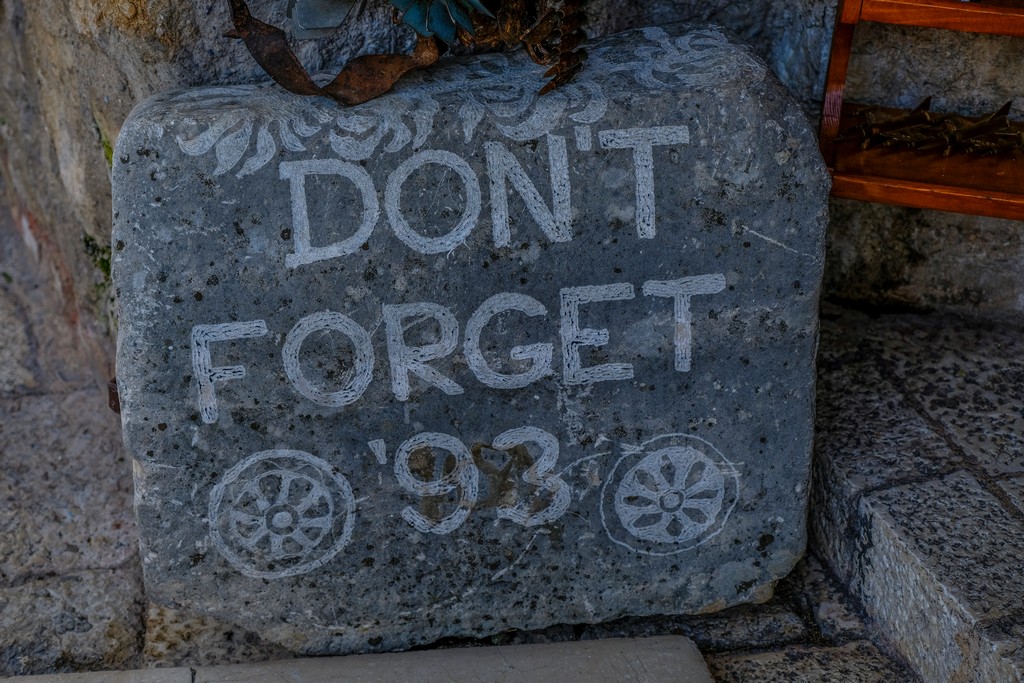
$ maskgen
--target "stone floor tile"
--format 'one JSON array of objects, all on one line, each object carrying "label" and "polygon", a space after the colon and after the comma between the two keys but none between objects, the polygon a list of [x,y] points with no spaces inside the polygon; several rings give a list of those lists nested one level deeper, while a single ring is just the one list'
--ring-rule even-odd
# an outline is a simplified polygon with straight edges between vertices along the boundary
[{"label": "stone floor tile", "polygon": [[831,309],[823,313],[817,389],[816,435],[809,517],[811,538],[841,577],[851,577],[856,561],[858,507],[861,496],[867,491],[939,475],[965,465],[963,461],[908,402],[897,386],[891,373],[884,372],[879,359],[885,348],[885,337],[871,333],[879,323],[857,312],[838,313]]},{"label": "stone floor tile", "polygon": [[878,324],[865,315],[853,311],[840,314],[822,315],[816,411],[816,465],[837,468],[848,492],[873,489],[922,476],[948,472],[963,465],[960,458],[951,451],[946,443],[916,411],[880,360],[891,340],[871,333]]},{"label": "stone floor tile", "polygon": [[[851,577],[872,623],[874,636],[883,638],[906,659],[910,667],[919,673],[925,683],[949,682],[962,661],[957,638],[965,629],[962,615],[932,576],[922,571],[918,559],[895,528],[885,520],[869,516],[864,521],[866,542],[862,551],[855,561],[861,568],[861,573]],[[973,680],[982,683],[986,680],[963,678],[964,682]]]},{"label": "stone floor tile", "polygon": [[610,640],[537,645],[463,648],[400,653],[296,660],[260,664],[217,667],[201,667],[196,670],[195,683],[278,683],[282,681],[300,681],[304,683],[393,683],[433,683],[437,681],[497,683],[509,681],[586,681],[590,683],[713,683],[701,654],[691,641],[677,635],[655,638]]},{"label": "stone floor tile", "polygon": [[831,573],[815,555],[809,555],[796,569],[800,583],[800,590],[797,597],[802,607],[812,616],[822,637],[830,641],[848,641],[868,638],[867,628],[862,617],[850,603],[849,597],[844,593]]},{"label": "stone floor tile", "polygon": [[1003,490],[1017,509],[1024,514],[1024,477],[1010,477],[996,480],[996,484]]},{"label": "stone floor tile", "polygon": [[150,604],[146,617],[143,656],[145,665],[158,667],[179,666],[210,666],[226,664],[291,659],[295,654],[278,645],[266,642],[254,634],[238,627],[212,618],[195,616],[170,608]]},{"label": "stone floor tile", "polygon": [[1011,629],[1005,633],[1000,647],[978,622],[1011,619],[1018,613],[1024,589],[1020,580],[1024,541],[1018,514],[1007,510],[969,474],[961,471],[942,479],[880,491],[864,499],[858,524],[861,529],[860,549],[855,561],[859,569],[850,580],[875,628],[926,681],[1019,681],[1004,653],[1024,647],[1024,640],[1015,640]]},{"label": "stone floor tile", "polygon": [[864,504],[890,520],[915,551],[924,570],[932,573],[973,619],[996,618],[1014,612],[1024,606],[1024,589],[1022,561],[1024,557],[1024,519],[1015,511],[1011,513],[969,473],[959,472],[942,479],[895,488],[873,494]]},{"label": "stone floor tile", "polygon": [[721,683],[893,683],[915,680],[913,675],[885,656],[869,641],[856,641],[837,647],[797,645],[777,650],[755,653],[732,653],[708,655],[708,663],[715,680]]},{"label": "stone floor tile", "polygon": [[14,587],[0,588],[0,675],[20,675],[69,671],[127,668],[136,665],[141,646],[142,596],[141,571],[136,563],[124,569],[85,571],[61,576],[33,579]]},{"label": "stone floor tile", "polygon": [[[1024,517],[1020,509],[1022,477],[1006,475],[1024,455],[1015,440],[1024,432],[1020,374],[1021,329],[1012,321],[1004,326],[946,316],[881,316],[874,320],[857,313],[826,311],[823,323],[819,389],[819,436],[812,491],[812,544],[845,584],[850,584],[868,617],[868,626],[900,652],[925,681],[1020,681],[1017,653],[1024,651],[1024,640],[1017,628],[1024,591],[1020,558],[1024,557]],[[871,466],[880,463],[870,451],[886,449],[913,462],[884,464],[878,477],[858,467],[861,457]],[[863,402],[863,392],[878,386],[889,387],[875,404]],[[918,431],[921,459],[906,447],[910,429]],[[905,417],[879,420],[886,410],[898,407]]]},{"label": "stone floor tile", "polygon": [[118,418],[106,407],[106,397],[95,389],[83,389],[68,394],[12,397],[0,399],[0,501],[5,502],[0,508],[0,583],[11,584],[31,577],[121,566],[138,554],[138,538],[133,513],[131,465],[122,447]]},{"label": "stone floor tile", "polygon": [[877,366],[869,362],[842,362],[840,367],[820,365],[816,425],[816,465],[837,468],[849,492],[882,487],[928,475],[945,473],[964,464],[947,444],[907,402],[903,396]]},{"label": "stone floor tile", "polygon": [[978,671],[977,679],[985,681],[1024,681],[1024,612],[1009,617],[985,622],[979,625],[981,637],[975,645],[982,650],[967,653],[963,666],[969,672]]},{"label": "stone floor tile", "polygon": [[678,616],[649,619],[628,618],[606,623],[587,626],[581,634],[581,639],[594,639],[632,637],[644,637],[667,634],[683,635],[693,640],[702,651],[715,651],[745,648],[764,648],[797,642],[806,639],[808,635],[806,624],[792,609],[782,604],[771,603],[764,605],[745,605],[729,609],[713,615],[699,616]]},{"label": "stone floor tile", "polygon": [[992,475],[1024,472],[1024,328],[1016,319],[995,321],[951,316],[916,316],[902,319],[901,326],[913,325],[913,332],[898,334],[893,330],[893,342],[887,346],[884,362],[901,378],[908,393],[926,414],[942,424],[952,438]]}]

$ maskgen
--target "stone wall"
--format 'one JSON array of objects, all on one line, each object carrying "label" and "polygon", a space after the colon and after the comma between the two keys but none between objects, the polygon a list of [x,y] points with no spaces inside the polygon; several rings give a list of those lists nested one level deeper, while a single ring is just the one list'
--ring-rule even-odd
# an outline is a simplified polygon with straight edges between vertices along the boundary
[{"label": "stone wall", "polygon": [[[1024,310],[1024,283],[1019,276],[1024,256],[1020,222],[834,200],[826,287],[832,294],[848,300],[889,307]],[[934,96],[932,109],[978,115],[992,111],[1016,96],[1010,118],[1024,119],[1024,99],[1019,98],[1024,41],[1004,36],[968,35],[940,30],[864,24],[857,32],[846,96],[852,101],[912,107],[929,95]]]},{"label": "stone wall", "polygon": [[[133,104],[157,91],[190,85],[247,82],[263,78],[239,42],[220,37],[228,26],[227,2],[217,0],[0,0],[0,201],[10,207],[23,236],[64,301],[64,319],[57,321],[93,359],[97,380],[111,375],[113,310],[109,281],[110,183],[113,143]],[[1024,255],[1016,223],[946,214],[836,202],[828,280],[831,295],[853,300],[918,307],[939,305],[1024,309],[1024,286],[1012,277]],[[871,26],[860,29],[848,92],[861,100],[910,104],[926,94],[938,95],[937,106],[971,112],[983,111],[1013,96],[1023,51],[1020,41],[928,31]],[[751,43],[814,115],[818,107],[834,13],[833,0],[797,0],[788,3],[675,0],[591,0],[592,33],[603,33],[632,26],[689,19],[717,21]],[[298,52],[310,70],[326,68],[356,54],[399,49],[411,39],[408,29],[393,26],[385,0],[369,0],[366,12],[326,41],[297,41]],[[286,0],[252,1],[253,10],[263,18],[283,23]]]}]

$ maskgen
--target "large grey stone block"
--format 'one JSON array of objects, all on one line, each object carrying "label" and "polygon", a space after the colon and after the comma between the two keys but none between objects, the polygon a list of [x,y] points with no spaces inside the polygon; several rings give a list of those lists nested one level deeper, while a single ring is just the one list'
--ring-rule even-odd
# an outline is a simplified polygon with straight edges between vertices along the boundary
[{"label": "large grey stone block", "polygon": [[165,94],[142,103],[125,125],[114,153],[114,276],[119,298],[118,370],[126,444],[136,460],[137,506],[148,596],[159,602],[218,616],[305,652],[343,652],[404,647],[444,637],[647,614],[708,612],[765,597],[802,554],[812,424],[814,363],[828,180],[812,133],[797,105],[756,57],[712,27],[672,27],[624,33],[595,43],[582,77],[540,99],[541,72],[521,54],[455,59],[403,82],[391,95],[345,110],[326,100],[295,98],[272,86],[224,87]]}]

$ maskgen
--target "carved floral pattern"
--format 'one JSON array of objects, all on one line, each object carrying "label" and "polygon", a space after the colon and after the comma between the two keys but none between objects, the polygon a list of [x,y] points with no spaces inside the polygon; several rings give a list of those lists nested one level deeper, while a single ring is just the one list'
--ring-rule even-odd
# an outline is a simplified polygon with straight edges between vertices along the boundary
[{"label": "carved floral pattern", "polygon": [[703,88],[741,79],[754,84],[765,76],[765,67],[748,53],[736,50],[718,29],[707,26],[676,37],[657,27],[641,30],[642,39],[630,52],[613,47],[607,39],[593,45],[587,67],[578,79],[540,98],[536,93],[544,81],[521,55],[483,54],[467,68],[461,64],[440,65],[433,70],[413,75],[386,97],[346,109],[324,98],[298,98],[271,84],[200,89],[173,96],[162,105],[181,108],[181,128],[195,130],[175,135],[180,149],[189,156],[203,156],[213,150],[216,161],[213,176],[234,171],[238,178],[257,172],[273,159],[280,148],[293,152],[306,151],[304,140],[326,131],[330,147],[341,159],[361,162],[377,154],[420,149],[435,132],[441,107],[439,96],[458,93],[466,99],[457,112],[458,132],[466,143],[471,142],[482,121],[487,118],[503,136],[518,142],[541,138],[567,118],[578,126],[596,123],[604,116],[609,102],[600,82],[621,73],[632,77],[638,84],[651,89]]}]

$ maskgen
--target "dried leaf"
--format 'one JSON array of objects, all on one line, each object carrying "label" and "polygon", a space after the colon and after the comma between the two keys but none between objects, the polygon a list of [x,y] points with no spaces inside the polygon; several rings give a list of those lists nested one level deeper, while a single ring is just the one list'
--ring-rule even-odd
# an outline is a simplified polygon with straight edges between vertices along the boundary
[{"label": "dried leaf", "polygon": [[254,18],[244,0],[228,0],[231,8],[234,29],[224,35],[243,40],[248,50],[255,60],[273,80],[291,92],[303,95],[311,95],[320,94],[320,90],[292,51],[287,41],[286,35],[281,29]]},{"label": "dried leaf", "polygon": [[390,0],[403,22],[415,28],[420,37],[412,55],[367,55],[351,60],[330,83],[322,87],[315,83],[293,52],[283,30],[254,18],[244,0],[229,0],[234,27],[226,36],[242,39],[255,60],[273,80],[289,91],[303,95],[326,95],[345,105],[363,103],[388,91],[408,72],[429,66],[439,59],[440,49],[434,37],[451,44],[457,37],[482,47],[510,47],[522,42],[534,61],[549,68],[545,76],[551,79],[539,92],[544,94],[572,80],[582,70],[587,54],[580,46],[585,39],[583,5],[586,0],[565,0],[556,9],[546,0],[491,0],[490,7],[497,7],[495,14],[479,0]]},{"label": "dried leaf", "polygon": [[410,71],[427,67],[436,62],[440,54],[437,43],[431,38],[420,37],[412,55],[369,55],[358,57],[348,62],[335,79],[323,88],[323,92],[344,104],[351,105],[365,102],[390,90],[399,79]]},{"label": "dried leaf", "polygon": [[547,76],[554,78],[541,89],[540,94],[544,94],[570,81],[580,72],[587,55],[580,47],[585,38],[582,27],[587,18],[583,10],[584,0],[566,0],[558,7],[552,8],[550,2],[540,2],[536,0],[503,0],[497,11],[497,21],[492,24],[477,24],[473,43],[482,47],[510,47],[522,43],[533,61],[541,65],[551,67]]},{"label": "dried leaf", "polygon": [[350,105],[364,102],[390,90],[399,79],[410,71],[431,65],[439,58],[439,50],[435,41],[427,36],[420,38],[412,55],[370,55],[359,57],[349,62],[327,86],[321,87],[316,84],[293,52],[283,31],[252,16],[245,0],[228,0],[231,10],[234,29],[224,35],[243,40],[248,50],[255,60],[274,81],[291,92],[302,95],[326,95],[343,104]]}]

